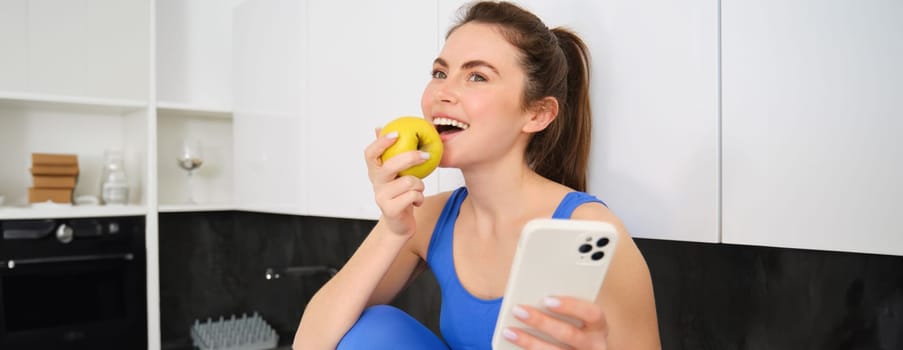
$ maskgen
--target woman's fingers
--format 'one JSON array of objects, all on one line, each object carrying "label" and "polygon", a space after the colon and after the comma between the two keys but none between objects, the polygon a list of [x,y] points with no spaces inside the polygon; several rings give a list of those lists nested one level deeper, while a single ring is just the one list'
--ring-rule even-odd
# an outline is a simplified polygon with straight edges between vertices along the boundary
[{"label": "woman's fingers", "polygon": [[[512,312],[519,320],[529,327],[556,340],[561,343],[577,349],[605,349],[608,331],[606,319],[599,305],[589,301],[568,297],[547,297],[544,301],[547,310],[573,320],[577,320],[576,325],[570,321],[566,321],[528,306],[519,305]],[[538,345],[545,342],[529,334],[520,341],[513,341],[517,344],[525,344],[527,349],[544,348],[545,345]],[[517,339],[522,332],[512,329],[510,334],[515,334]]]},{"label": "woman's fingers", "polygon": [[369,176],[374,186],[391,181],[398,177],[398,173],[409,168],[420,164],[429,159],[429,153],[414,150],[398,154],[383,162],[382,157],[383,153],[398,140],[398,132],[394,131],[379,137],[380,129],[376,129],[375,133],[378,137],[365,149],[364,154],[368,169]]},{"label": "woman's fingers", "polygon": [[416,151],[408,151],[394,156],[384,162],[378,167],[374,169],[370,172],[371,180],[375,185],[385,183],[393,180],[398,177],[398,173],[411,167],[422,163],[426,161],[424,154],[429,155],[427,153]]},{"label": "woman's fingers", "polygon": [[369,145],[365,148],[364,155],[368,168],[372,168],[379,167],[382,163],[380,159],[381,156],[385,150],[397,141],[398,137],[398,132],[393,132],[379,137],[377,130],[377,138]]},{"label": "woman's fingers", "polygon": [[550,316],[528,306],[516,306],[513,312],[518,319],[529,327],[549,336],[557,340],[562,343],[575,345],[583,343],[583,339],[581,339],[583,334],[580,328],[572,324]]},{"label": "woman's fingers", "polygon": [[390,230],[398,234],[411,234],[416,227],[413,214],[413,207],[422,205],[424,201],[424,184],[420,179],[413,176],[399,176],[399,172],[421,163],[426,160],[422,152],[412,151],[398,154],[382,162],[382,154],[398,140],[398,132],[393,132],[380,136],[380,129],[375,129],[376,139],[363,151],[368,170],[368,174],[374,190],[375,199]]},{"label": "woman's fingers", "polygon": [[561,296],[553,296],[544,299],[544,303],[549,310],[572,318],[580,320],[584,323],[584,327],[597,328],[607,328],[606,320],[603,312],[601,306],[590,301],[576,298]]},{"label": "woman's fingers", "polygon": [[380,204],[380,208],[384,216],[391,218],[405,214],[411,209],[411,206],[418,206],[423,202],[424,198],[422,192],[414,191],[406,192],[394,198],[394,200]]},{"label": "woman's fingers", "polygon": [[513,343],[523,349],[532,350],[559,350],[566,349],[549,343],[530,333],[518,328],[510,328],[503,330],[503,335],[509,342]]},{"label": "woman's fingers", "polygon": [[[406,193],[413,192],[422,193],[425,187],[425,186],[421,180],[413,176],[403,176],[381,185],[377,191],[376,196],[377,203],[385,203],[397,199]],[[409,204],[415,203],[418,206],[420,201],[412,201],[409,202],[405,201]]]}]

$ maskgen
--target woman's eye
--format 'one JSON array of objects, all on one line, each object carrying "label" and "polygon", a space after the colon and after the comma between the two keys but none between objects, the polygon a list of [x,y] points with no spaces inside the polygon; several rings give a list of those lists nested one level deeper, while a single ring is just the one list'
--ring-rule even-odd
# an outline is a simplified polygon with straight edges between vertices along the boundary
[{"label": "woman's eye", "polygon": [[481,82],[486,81],[485,77],[477,73],[471,73],[469,77],[468,78],[469,81],[476,82]]},{"label": "woman's eye", "polygon": [[434,70],[433,72],[432,70],[432,77],[435,79],[445,79],[446,77],[446,73],[442,71],[438,70]]}]

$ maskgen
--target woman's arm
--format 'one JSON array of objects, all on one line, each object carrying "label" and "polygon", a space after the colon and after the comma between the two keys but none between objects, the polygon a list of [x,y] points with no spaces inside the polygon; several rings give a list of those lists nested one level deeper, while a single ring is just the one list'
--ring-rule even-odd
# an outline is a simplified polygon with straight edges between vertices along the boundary
[{"label": "woman's arm", "polygon": [[342,337],[353,325],[367,306],[380,302],[386,302],[395,296],[411,278],[421,259],[407,246],[409,242],[408,237],[400,236],[388,231],[384,224],[380,221],[340,271],[315,294],[305,308],[293,345],[293,349],[335,349]]},{"label": "woman's arm", "polygon": [[293,343],[295,349],[313,350],[318,349],[334,349],[348,330],[352,327],[366,307],[377,302],[388,302],[404,287],[414,274],[421,260],[418,250],[418,232],[429,232],[424,226],[435,222],[435,205],[424,205],[426,201],[423,195],[424,185],[420,179],[412,176],[397,177],[399,172],[412,166],[423,163],[425,159],[420,152],[408,152],[397,155],[383,163],[379,158],[385,150],[397,140],[397,133],[379,137],[364,151],[370,180],[373,185],[375,198],[382,214],[380,220],[342,269],[314,295],[306,307]]},{"label": "woman's arm", "polygon": [[661,349],[660,339],[651,276],[644,258],[621,222],[609,212],[610,217],[604,220],[616,226],[620,235],[618,246],[601,291],[596,301],[604,313],[609,328],[608,349]]}]

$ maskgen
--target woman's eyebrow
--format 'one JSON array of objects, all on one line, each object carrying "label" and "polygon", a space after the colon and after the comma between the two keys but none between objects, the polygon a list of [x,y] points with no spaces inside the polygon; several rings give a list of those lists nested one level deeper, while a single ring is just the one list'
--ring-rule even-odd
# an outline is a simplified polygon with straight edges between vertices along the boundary
[{"label": "woman's eyebrow", "polygon": [[475,67],[482,66],[487,68],[493,71],[496,75],[500,75],[498,70],[492,65],[485,61],[481,60],[474,60],[466,62],[465,63],[461,65],[462,69],[470,69]]},{"label": "woman's eyebrow", "polygon": [[[499,72],[494,66],[487,62],[482,60],[471,60],[461,65],[461,69],[470,69],[475,67],[482,66],[487,68],[491,70],[497,75],[499,75]],[[447,68],[449,65],[443,58],[437,58],[434,60],[434,64],[443,67]]]}]

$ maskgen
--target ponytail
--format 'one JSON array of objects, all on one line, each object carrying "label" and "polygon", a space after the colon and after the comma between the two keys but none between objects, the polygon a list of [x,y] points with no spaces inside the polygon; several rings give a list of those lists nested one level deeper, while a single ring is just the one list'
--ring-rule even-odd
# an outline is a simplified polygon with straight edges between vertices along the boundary
[{"label": "ponytail", "polygon": [[556,28],[551,31],[555,36],[567,63],[566,86],[564,98],[559,100],[559,113],[555,120],[544,130],[534,135],[527,147],[526,155],[528,164],[540,175],[580,191],[586,191],[586,182],[589,154],[591,143],[591,110],[589,94],[589,58],[586,47],[582,40],[571,31],[561,28]]}]

